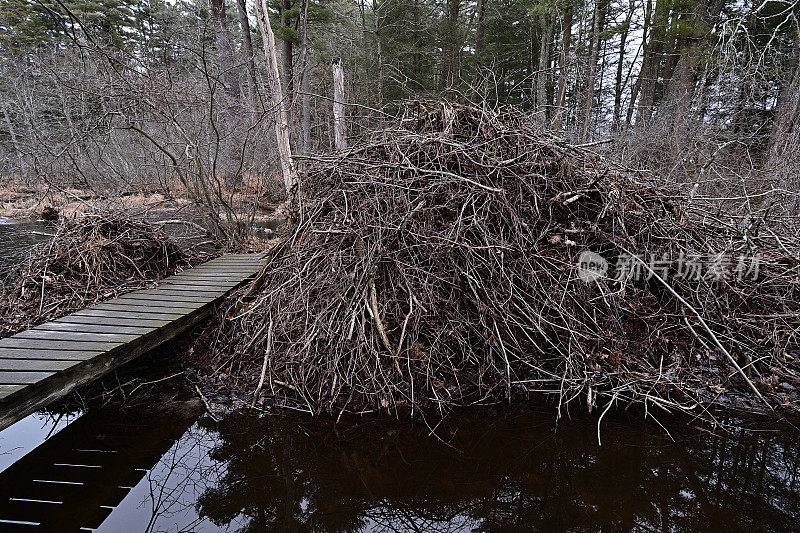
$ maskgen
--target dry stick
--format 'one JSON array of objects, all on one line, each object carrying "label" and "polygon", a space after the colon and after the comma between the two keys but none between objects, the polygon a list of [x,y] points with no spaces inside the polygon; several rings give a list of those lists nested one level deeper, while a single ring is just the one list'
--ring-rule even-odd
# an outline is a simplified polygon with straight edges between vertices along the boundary
[{"label": "dry stick", "polygon": [[197,385],[195,385],[195,389],[203,403],[209,415],[215,422],[219,422],[219,418],[215,414],[206,398],[201,391]]},{"label": "dry stick", "polygon": [[746,375],[743,370],[726,348],[722,344],[703,318],[701,314],[682,297],[659,275],[643,260],[623,247],[623,250],[642,264],[648,271],[653,276],[661,282],[670,293],[674,296],[689,310],[697,317],[700,323],[712,339],[717,346],[725,355],[749,386],[770,410],[775,410],[769,403]]},{"label": "dry stick", "polygon": [[273,321],[271,317],[270,319],[267,335],[267,344],[262,366],[259,383],[254,393],[253,401],[250,407],[255,407],[257,400],[264,385],[269,356],[271,351],[271,344]]},{"label": "dry stick", "polygon": [[597,430],[598,446],[601,446],[601,439],[600,435],[601,423],[603,418],[609,410],[619,394],[616,391],[608,403],[606,407],[598,419],[597,426]]},{"label": "dry stick", "polygon": [[370,279],[370,305],[372,312],[374,322],[382,342],[389,353],[394,359],[395,365],[400,375],[402,375],[397,359],[394,358],[395,353],[390,343],[383,324],[378,313],[378,309],[376,291],[374,279]]},{"label": "dry stick", "polygon": [[[53,246],[55,243],[55,238],[53,238],[50,243],[48,249],[48,256],[45,262],[42,277],[41,292],[41,296],[38,314],[41,316],[45,298],[45,285],[47,270],[49,262],[49,258],[52,251]],[[57,235],[60,231],[61,228],[57,228]]]}]

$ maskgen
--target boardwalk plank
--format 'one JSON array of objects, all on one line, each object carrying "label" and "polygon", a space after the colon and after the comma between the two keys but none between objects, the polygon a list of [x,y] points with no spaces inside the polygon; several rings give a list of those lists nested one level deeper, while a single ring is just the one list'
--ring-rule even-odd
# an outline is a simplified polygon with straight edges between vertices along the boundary
[{"label": "boardwalk plank", "polygon": [[168,313],[146,312],[131,312],[108,310],[90,308],[73,314],[79,316],[86,316],[106,318],[131,319],[151,319],[155,320],[160,319],[165,319],[172,320],[180,318],[185,315],[182,313]]},{"label": "boardwalk plank", "polygon": [[0,340],[0,348],[20,348],[33,349],[56,350],[77,350],[103,352],[114,348],[120,345],[120,342],[76,341],[22,338],[14,337],[11,337]]},{"label": "boardwalk plank", "polygon": [[163,280],[159,285],[126,293],[88,308],[0,340],[0,429],[121,365],[171,339],[210,315],[216,303],[231,290],[255,276],[264,263],[264,255],[238,254],[225,256]]},{"label": "boardwalk plank", "polygon": [[194,284],[184,285],[168,285],[164,284],[157,288],[151,289],[147,292],[154,294],[171,293],[175,295],[192,296],[198,296],[213,295],[227,292],[231,287],[206,286]]},{"label": "boardwalk plank", "polygon": [[81,316],[73,314],[55,320],[51,323],[80,324],[90,324],[127,327],[129,326],[140,327],[158,327],[169,324],[172,319],[157,319],[151,318],[145,319],[143,318],[133,319],[121,317],[100,317],[88,315],[86,316]]},{"label": "boardwalk plank", "polygon": [[58,351],[35,349],[11,348],[0,348],[0,358],[9,359],[26,359],[61,360],[73,360],[78,361],[87,360],[97,356],[97,352],[81,350],[62,350]]},{"label": "boardwalk plank", "polygon": [[239,284],[239,281],[199,281],[191,279],[185,280],[176,280],[166,281],[159,286],[159,288],[176,287],[195,287],[193,288],[201,287],[207,290],[219,288],[225,290],[230,288]]},{"label": "boardwalk plank", "polygon": [[4,371],[0,373],[0,385],[21,385],[34,384],[53,375],[53,372],[37,372],[15,371]]},{"label": "boardwalk plank", "polygon": [[[141,291],[121,296],[115,299],[119,301],[130,300],[141,300],[164,301],[164,292],[153,292],[149,291]],[[199,302],[205,303],[209,300],[207,297],[194,295],[187,295],[183,293],[181,294],[173,294],[169,301],[173,301],[188,304]]]},{"label": "boardwalk plank", "polygon": [[[148,304],[142,301],[138,301],[139,305],[130,303],[108,304],[93,306],[92,309],[102,310],[132,312],[147,312],[149,311],[163,313],[172,313],[174,312],[187,313],[205,304],[199,304],[191,307],[172,305],[166,302],[157,302],[153,304]],[[135,300],[130,300],[130,302],[138,302]]]},{"label": "boardwalk plank", "polygon": [[79,361],[49,360],[41,359],[6,359],[0,358],[0,372],[13,371],[38,372],[46,371],[49,372],[56,372],[65,370],[79,363]]},{"label": "boardwalk plank", "polygon": [[149,332],[159,326],[132,326],[110,325],[104,325],[92,323],[85,324],[64,322],[49,322],[31,329],[38,330],[70,332],[101,333],[117,333],[144,334]]},{"label": "boardwalk plank", "polygon": [[20,385],[0,385],[0,400],[24,388],[24,386]]},{"label": "boardwalk plank", "polygon": [[201,307],[209,302],[167,302],[156,300],[122,300],[92,307],[93,309],[106,310],[121,310],[131,312],[140,312],[144,310],[152,310],[153,312],[168,313],[177,312],[188,313]]},{"label": "boardwalk plank", "polygon": [[93,342],[97,341],[108,342],[119,342],[123,343],[128,342],[143,335],[139,333],[101,333],[71,332],[36,329],[29,329],[14,336],[13,338],[24,339],[34,339],[63,341],[76,341]]},{"label": "boardwalk plank", "polygon": [[253,267],[246,267],[231,265],[232,266],[220,265],[216,265],[212,267],[200,267],[192,273],[199,275],[206,274],[215,274],[217,273],[233,275],[238,275],[245,277],[252,275],[259,270],[259,268]]},{"label": "boardwalk plank", "polygon": [[225,272],[215,272],[211,271],[207,272],[195,270],[188,270],[166,279],[184,279],[189,278],[217,280],[222,279],[230,279],[230,274]]}]

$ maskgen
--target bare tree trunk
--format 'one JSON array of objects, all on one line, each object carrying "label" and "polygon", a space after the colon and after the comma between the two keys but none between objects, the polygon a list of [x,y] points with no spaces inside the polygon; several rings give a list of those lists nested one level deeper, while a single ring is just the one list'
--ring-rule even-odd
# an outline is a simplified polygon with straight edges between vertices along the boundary
[{"label": "bare tree trunk", "polygon": [[796,158],[800,145],[800,66],[798,65],[800,56],[800,48],[796,43],[795,48],[794,66],[792,74],[786,85],[782,88],[777,107],[777,114],[770,140],[769,155],[768,161],[770,166],[775,167],[780,166],[783,159],[787,157]]},{"label": "bare tree trunk", "polygon": [[621,106],[623,90],[623,78],[624,62],[626,51],[626,44],[632,18],[636,5],[634,0],[630,0],[628,10],[625,21],[620,32],[620,41],[614,91],[614,102],[612,130],[616,131],[620,129],[621,113]]},{"label": "bare tree trunk", "polygon": [[553,27],[554,23],[550,14],[542,14],[539,19],[540,36],[538,62],[534,88],[536,113],[541,117],[543,122],[547,120],[550,110],[550,106],[552,102],[548,101],[548,84],[550,77],[550,60],[551,52],[550,47],[552,40]]},{"label": "bare tree trunk", "polygon": [[652,29],[647,44],[647,48],[643,56],[643,61],[639,76],[641,81],[640,86],[641,94],[639,104],[637,108],[636,123],[640,124],[648,121],[652,115],[655,99],[656,84],[661,71],[660,66],[663,60],[663,55],[667,26],[669,19],[671,4],[670,0],[656,0],[655,9],[653,16]]},{"label": "bare tree trunk", "polygon": [[458,74],[458,57],[460,50],[456,50],[460,44],[458,21],[461,4],[460,0],[447,0],[447,23],[445,27],[445,43],[443,47],[442,82],[442,87],[445,91],[449,91],[456,83],[456,78]]},{"label": "bare tree trunk", "polygon": [[238,161],[240,153],[235,137],[235,133],[240,119],[240,97],[239,76],[235,56],[233,41],[229,31],[224,0],[211,0],[211,11],[215,32],[215,39],[224,88],[221,109],[220,121],[214,123],[218,139],[213,175],[217,177],[221,174],[222,179],[228,184],[236,184],[240,167]]},{"label": "bare tree trunk", "polygon": [[571,4],[563,15],[562,28],[561,51],[559,61],[559,71],[558,88],[555,113],[553,120],[553,128],[560,129],[562,125],[565,102],[566,90],[569,62],[573,13]]},{"label": "bare tree trunk", "polygon": [[480,65],[482,61],[482,57],[485,46],[485,18],[486,4],[487,0],[478,0],[478,6],[477,13],[478,13],[476,34],[475,57],[476,55],[478,65]]},{"label": "bare tree trunk", "polygon": [[229,96],[233,98],[238,98],[240,93],[239,86],[239,78],[236,66],[234,47],[231,35],[228,28],[225,4],[224,0],[210,0],[212,9],[211,13],[215,31],[215,39],[219,58],[220,66],[223,71],[223,78],[225,85],[225,89]]},{"label": "bare tree trunk", "polygon": [[309,154],[311,151],[311,116],[310,83],[309,76],[310,64],[308,56],[308,10],[309,0],[303,0],[301,24],[301,81],[302,123],[302,149],[304,154]]},{"label": "bare tree trunk", "polygon": [[18,138],[16,134],[16,131],[11,120],[8,110],[8,104],[3,105],[4,118],[12,141],[12,145],[18,162],[18,172],[22,175],[26,175],[22,159],[22,153]]},{"label": "bare tree trunk", "polygon": [[250,102],[254,110],[258,110],[260,101],[260,97],[257,86],[257,81],[254,57],[250,32],[251,32],[246,5],[246,0],[237,0],[238,16],[242,34],[242,46],[247,58],[248,90],[248,94]]},{"label": "bare tree trunk", "polygon": [[336,58],[332,63],[333,79],[333,101],[334,131],[335,148],[339,151],[345,150],[347,148],[345,115],[344,102],[345,97],[344,92],[344,82],[343,71],[340,59]]},{"label": "bare tree trunk", "polygon": [[381,16],[379,15],[380,5],[379,0],[374,0],[373,5],[375,24],[375,29],[374,31],[376,40],[377,48],[378,76],[378,104],[383,105],[383,93],[384,77],[383,64],[382,47],[380,25]]},{"label": "bare tree trunk", "polygon": [[599,56],[600,42],[600,36],[604,23],[604,0],[595,0],[594,4],[593,23],[592,28],[589,61],[585,79],[585,91],[582,108],[580,137],[582,142],[586,142],[590,136],[589,132],[591,128],[591,118],[594,101],[594,97],[597,72],[597,64]]},{"label": "bare tree trunk", "polygon": [[646,0],[645,7],[645,13],[643,25],[642,40],[642,44],[643,58],[639,73],[632,88],[631,95],[626,114],[626,128],[631,125],[634,111],[636,107],[637,100],[642,84],[643,73],[646,68],[649,55],[649,51],[650,28],[652,20],[652,13],[653,7],[652,0]]},{"label": "bare tree trunk", "polygon": [[287,117],[285,108],[283,104],[283,94],[281,84],[280,73],[277,60],[275,38],[269,21],[267,0],[259,0],[259,8],[257,12],[259,25],[262,37],[267,67],[267,75],[273,109],[275,113],[275,126],[279,158],[287,194],[287,200],[290,205],[294,203],[294,197],[297,193],[297,179],[294,162],[292,157]]},{"label": "bare tree trunk", "polygon": [[[286,96],[285,103],[288,113],[288,125],[291,137],[293,133],[295,110],[295,93],[293,63],[293,45],[291,39],[287,38],[282,40],[283,48],[283,63],[285,91]],[[292,9],[291,0],[281,0],[281,9],[280,13],[281,19],[281,23],[284,27],[288,26],[287,13]]]}]

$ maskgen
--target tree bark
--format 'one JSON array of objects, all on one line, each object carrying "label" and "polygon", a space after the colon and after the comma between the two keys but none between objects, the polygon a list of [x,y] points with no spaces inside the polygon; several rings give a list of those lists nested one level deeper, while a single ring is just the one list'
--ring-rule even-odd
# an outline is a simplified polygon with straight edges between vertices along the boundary
[{"label": "tree bark", "polygon": [[271,97],[272,106],[275,113],[275,127],[279,159],[285,186],[287,191],[287,201],[291,206],[297,193],[297,178],[291,150],[288,122],[285,108],[283,104],[283,94],[281,84],[280,70],[278,66],[275,39],[269,19],[267,0],[259,0],[258,20],[263,42],[265,57],[267,65],[267,76]]},{"label": "tree bark", "polygon": [[460,50],[456,50],[460,44],[458,21],[461,4],[460,0],[447,0],[447,23],[445,27],[444,36],[445,43],[443,49],[442,87],[445,91],[449,91],[455,85],[458,72],[458,57]]},{"label": "tree bark", "polygon": [[561,37],[561,53],[558,59],[558,92],[556,95],[556,109],[553,118],[553,128],[560,130],[564,119],[564,105],[566,101],[567,93],[567,77],[569,74],[569,50],[572,38],[572,5],[568,5],[562,20]]},{"label": "tree bark", "polygon": [[624,61],[626,53],[626,44],[632,18],[635,8],[635,0],[630,0],[629,7],[626,18],[620,33],[620,41],[617,66],[616,71],[614,93],[614,102],[612,130],[616,131],[620,130],[621,112],[621,106],[623,90],[623,79]]},{"label": "tree bark", "polygon": [[[283,40],[283,58],[284,80],[286,93],[289,98],[293,96],[294,88],[293,63],[293,43],[289,38]],[[281,0],[281,24],[284,26],[288,26],[288,21],[285,14],[292,9],[291,0]]]},{"label": "tree bark", "polygon": [[480,66],[482,63],[482,58],[485,45],[485,18],[486,4],[487,0],[478,0],[477,17],[476,42],[475,49],[476,63]]},{"label": "tree bark", "polygon": [[16,132],[8,110],[8,104],[6,103],[3,107],[4,118],[12,141],[12,145],[18,162],[18,172],[25,177],[27,182],[27,178],[22,159],[22,152]]},{"label": "tree bark", "polygon": [[310,85],[309,74],[310,76],[310,64],[308,56],[308,10],[309,0],[303,0],[301,24],[301,84],[302,140],[302,152],[307,155],[311,152],[311,108]]},{"label": "tree bark", "polygon": [[381,25],[380,26],[381,18],[379,12],[381,8],[380,0],[373,0],[374,20],[374,32],[376,41],[378,70],[377,89],[379,106],[383,104],[384,69],[383,64]]},{"label": "tree bark", "polygon": [[559,71],[558,88],[555,113],[553,120],[553,129],[561,129],[563,120],[568,72],[572,25],[573,13],[572,5],[569,5],[563,17],[562,25],[562,31],[561,48],[559,60]]},{"label": "tree bark", "polygon": [[542,14],[539,20],[540,36],[537,71],[535,78],[534,92],[535,96],[535,109],[538,115],[542,117],[543,122],[546,122],[550,112],[550,104],[553,102],[548,101],[548,93],[547,89],[550,78],[550,66],[551,52],[550,47],[552,39],[554,21],[549,14]]},{"label": "tree bark", "polygon": [[336,58],[332,63],[333,81],[333,105],[334,127],[334,141],[336,151],[347,150],[345,109],[344,104],[345,97],[344,92],[344,80],[343,71],[340,59]]},{"label": "tree bark", "polygon": [[223,72],[222,76],[224,83],[226,92],[231,98],[238,99],[240,93],[239,82],[239,78],[236,66],[234,47],[232,38],[228,28],[225,4],[224,0],[210,0],[212,9],[210,9],[215,31],[215,39],[219,58],[220,66]]},{"label": "tree bark", "polygon": [[[283,49],[283,60],[284,84],[286,97],[284,101],[287,108],[288,118],[288,125],[291,137],[293,133],[295,110],[295,93],[293,63],[293,42],[288,38],[282,39]],[[292,9],[292,0],[281,0],[281,7],[280,14],[282,26],[288,27],[289,23],[286,13]]]},{"label": "tree bark", "polygon": [[642,124],[650,120],[655,103],[655,96],[656,85],[661,71],[660,66],[663,60],[663,53],[672,0],[656,0],[651,32],[647,45],[647,49],[643,56],[643,61],[639,76],[640,80],[640,99],[637,109],[636,124]]},{"label": "tree bark", "polygon": [[258,110],[260,106],[260,96],[258,92],[254,55],[251,38],[251,30],[247,13],[246,0],[237,0],[238,16],[242,34],[242,47],[247,59],[248,89],[248,95],[253,110]]},{"label": "tree bark", "polygon": [[595,0],[593,18],[589,59],[585,80],[585,91],[582,108],[580,137],[582,142],[586,142],[590,138],[591,120],[594,100],[600,44],[600,35],[604,25],[605,5],[605,0]]},{"label": "tree bark", "polygon": [[643,25],[642,40],[642,44],[643,58],[639,73],[632,88],[631,95],[626,114],[626,127],[629,127],[632,123],[634,111],[636,108],[637,99],[641,88],[642,80],[642,73],[647,67],[646,61],[649,55],[648,48],[648,42],[650,35],[650,28],[652,21],[652,13],[653,7],[652,0],[646,0],[645,7],[645,13]]},{"label": "tree bark", "polygon": [[800,29],[796,38],[792,69],[792,73],[786,84],[782,87],[777,106],[777,115],[770,138],[768,165],[774,167],[780,167],[786,157],[796,158],[800,147],[800,43]]},{"label": "tree bark", "polygon": [[237,128],[240,122],[240,98],[239,73],[236,63],[234,45],[228,26],[225,4],[224,0],[211,0],[211,11],[219,64],[222,71],[221,76],[224,89],[221,100],[219,120],[214,124],[218,136],[216,153],[212,175],[222,178],[228,185],[237,184],[240,170],[240,152],[236,136]]}]

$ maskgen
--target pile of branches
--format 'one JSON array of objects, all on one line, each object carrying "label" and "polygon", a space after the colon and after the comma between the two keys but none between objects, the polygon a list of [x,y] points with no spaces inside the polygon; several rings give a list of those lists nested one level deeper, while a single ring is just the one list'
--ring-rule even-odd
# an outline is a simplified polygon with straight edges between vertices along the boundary
[{"label": "pile of branches", "polygon": [[[338,155],[314,160],[304,174],[296,225],[272,251],[271,260],[252,287],[232,302],[212,353],[216,371],[232,389],[256,391],[254,401],[273,399],[316,413],[373,409],[401,410],[485,403],[547,393],[564,405],[575,399],[604,409],[615,401],[696,411],[711,403],[731,403],[756,409],[799,408],[793,389],[800,386],[800,246],[795,235],[777,236],[764,212],[750,211],[741,217],[719,201],[692,199],[679,188],[622,169],[588,152],[539,134],[519,115],[440,103],[410,103],[399,122],[374,133],[366,143]],[[600,261],[577,268],[587,250],[610,262],[606,271]],[[701,262],[706,267],[699,279],[679,270]],[[708,276],[713,264],[723,275]]]},{"label": "pile of branches", "polygon": [[132,290],[141,289],[198,261],[199,257],[182,249],[163,233],[161,228],[117,214],[88,214],[74,219],[63,219],[54,229],[54,237],[33,247],[28,256],[2,283],[2,293],[0,301],[0,337],[7,336],[41,323],[60,317]]}]

